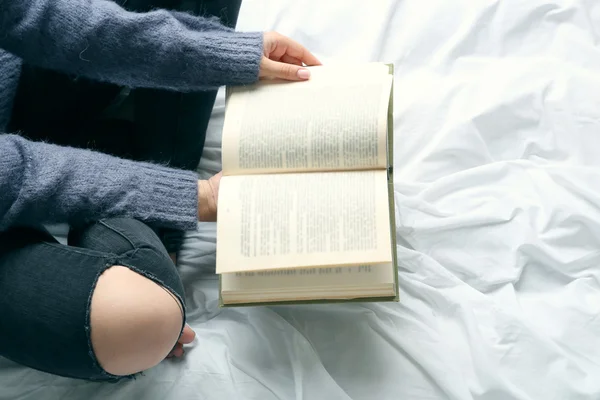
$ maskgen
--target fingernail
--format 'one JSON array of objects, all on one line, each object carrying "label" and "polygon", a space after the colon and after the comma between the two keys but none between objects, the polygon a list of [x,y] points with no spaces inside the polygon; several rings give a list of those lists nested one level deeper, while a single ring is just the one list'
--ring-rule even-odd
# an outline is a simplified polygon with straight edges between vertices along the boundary
[{"label": "fingernail", "polygon": [[310,71],[307,69],[299,69],[297,73],[298,78],[303,79],[309,79],[310,77]]}]

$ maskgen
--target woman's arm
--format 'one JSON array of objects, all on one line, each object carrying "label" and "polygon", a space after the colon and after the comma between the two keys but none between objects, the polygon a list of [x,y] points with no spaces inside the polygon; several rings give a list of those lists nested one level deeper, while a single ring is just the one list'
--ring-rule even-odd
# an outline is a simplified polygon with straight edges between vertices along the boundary
[{"label": "woman's arm", "polygon": [[128,12],[110,0],[0,0],[0,47],[20,57],[29,63],[71,74],[80,75],[92,79],[132,87],[145,87],[186,91],[196,91],[225,85],[244,84],[257,81],[263,48],[263,34],[259,32],[251,33],[240,33],[218,25],[215,20],[161,10],[144,13]]},{"label": "woman's arm", "polygon": [[[76,224],[116,216],[130,217],[159,226],[184,230],[196,229],[200,208],[200,218],[213,219],[216,205],[208,192],[203,190],[194,172],[176,170],[154,165],[129,161],[90,151],[28,141],[18,136],[0,134],[0,231],[15,225],[37,225],[45,223],[67,223]],[[211,206],[205,211],[206,204]]]}]

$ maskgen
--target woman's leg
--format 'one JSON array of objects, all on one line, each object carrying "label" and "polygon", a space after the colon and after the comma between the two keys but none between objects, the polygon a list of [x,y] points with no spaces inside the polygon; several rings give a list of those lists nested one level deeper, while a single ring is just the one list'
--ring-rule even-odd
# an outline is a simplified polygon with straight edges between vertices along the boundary
[{"label": "woman's leg", "polygon": [[[56,144],[90,148],[111,154],[143,161],[166,163],[174,167],[192,170],[196,168],[202,155],[207,128],[217,91],[182,93],[163,90],[137,89],[131,92],[118,86],[89,80],[25,64],[22,73],[9,126],[9,131],[20,132],[31,139],[49,141]],[[200,15],[219,17],[222,23],[235,28],[242,0],[114,0],[131,11],[148,11],[158,7],[189,12]],[[131,110],[130,115],[122,115],[122,99]]]},{"label": "woman's leg", "polygon": [[117,86],[74,77],[28,64],[24,64],[22,70],[10,122],[8,128],[9,132],[15,132],[35,141],[47,141],[58,145],[88,148],[122,157],[133,158],[133,123],[122,120],[102,120],[98,117],[118,98],[122,88]]},{"label": "woman's leg", "polygon": [[[160,90],[138,89],[130,93],[127,89],[104,83],[91,81],[28,65],[24,65],[9,130],[20,133],[33,140],[42,140],[61,145],[88,148],[126,158],[168,164],[173,167],[192,170],[196,168],[201,157],[208,125],[217,91],[181,93]],[[226,26],[235,27],[242,0],[114,0],[132,11],[147,11],[157,7],[190,12],[195,14],[218,16]],[[161,239],[171,253],[177,253],[183,239],[183,231],[159,230]]]},{"label": "woman's leg", "polygon": [[[198,166],[205,142],[206,132],[218,90],[189,93],[180,93],[163,90],[138,89],[133,92],[136,130],[136,144],[137,158],[143,160],[151,160],[168,163],[173,167],[192,170]],[[234,28],[237,22],[242,0],[160,0],[164,8],[171,8],[199,15],[218,17],[224,25]],[[136,0],[128,5],[137,7],[136,11],[145,11],[156,5],[156,0]]]},{"label": "woman's leg", "polygon": [[[189,93],[180,93],[163,90],[137,89],[132,92],[135,126],[134,138],[136,159],[156,161],[178,168],[193,170],[197,168],[203,151],[208,125],[218,90]],[[160,2],[161,7],[175,9],[205,16],[218,16],[224,25],[234,28],[237,22],[242,0],[137,0],[126,5],[137,11],[146,11]],[[162,230],[158,232],[174,259],[183,241],[184,233],[176,230]]]},{"label": "woman's leg", "polygon": [[59,245],[47,232],[25,229],[16,229],[0,235],[0,355],[27,366],[57,375],[90,380],[115,380],[153,367],[170,353],[181,334],[185,317],[182,286],[175,268],[162,245],[152,230],[140,222],[128,219],[111,219],[72,232],[69,239],[72,246]]}]

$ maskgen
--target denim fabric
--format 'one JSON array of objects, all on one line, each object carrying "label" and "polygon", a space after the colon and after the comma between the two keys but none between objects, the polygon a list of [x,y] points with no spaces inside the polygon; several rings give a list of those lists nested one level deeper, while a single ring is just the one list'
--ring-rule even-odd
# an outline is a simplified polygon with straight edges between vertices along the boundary
[{"label": "denim fabric", "polygon": [[69,246],[60,244],[47,232],[41,229],[17,228],[0,235],[0,355],[31,368],[66,377],[100,381],[108,381],[121,379],[103,371],[95,358],[90,340],[90,305],[93,292],[99,276],[108,268],[115,265],[125,266],[157,283],[175,296],[179,301],[185,321],[184,289],[175,266],[155,233],[147,225],[135,220],[121,218],[100,221],[90,226],[72,230],[69,235]]},{"label": "denim fabric", "polygon": [[[44,229],[18,228],[0,234],[0,355],[27,366],[58,375],[91,380],[119,380],[100,368],[90,345],[89,305],[98,277],[110,266],[123,265],[155,281],[179,299],[184,313],[183,288],[176,270],[166,251],[176,252],[183,238],[183,232],[170,230],[153,230],[142,223],[131,219],[111,219],[70,231],[69,246],[61,245]],[[217,91],[190,93],[135,89],[130,91],[120,87],[69,76],[30,65],[24,65],[11,122],[11,129],[29,138],[67,146],[88,148],[136,160],[153,161],[187,169],[195,169],[201,156],[205,134]],[[201,14],[218,16],[227,25],[234,27],[242,0],[117,0],[123,5],[140,11],[156,7],[178,8]],[[128,116],[133,118],[107,118],[107,114]],[[123,112],[123,105],[134,108],[131,112]],[[127,93],[132,96],[121,103]]]}]

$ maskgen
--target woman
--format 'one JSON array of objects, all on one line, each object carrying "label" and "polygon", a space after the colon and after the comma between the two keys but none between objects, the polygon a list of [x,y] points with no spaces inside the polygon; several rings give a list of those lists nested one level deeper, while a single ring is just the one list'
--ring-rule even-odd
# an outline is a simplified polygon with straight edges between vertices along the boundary
[{"label": "woman", "polygon": [[[164,244],[170,245],[166,233],[194,229],[198,221],[215,221],[220,176],[198,181],[193,170],[199,160],[215,91],[221,85],[249,84],[264,76],[294,80],[309,79],[308,71],[301,64],[318,65],[318,60],[300,45],[276,33],[240,33],[233,30],[240,2],[164,0],[160,3],[143,0],[123,0],[123,5],[102,0],[0,0],[0,130],[20,133],[0,135],[0,355],[19,363],[57,375],[90,380],[115,381],[152,367],[169,355],[182,356],[182,345],[193,340],[194,334],[185,324],[184,294],[179,276]],[[69,246],[61,245],[41,226],[62,221],[70,224]],[[182,10],[222,17],[197,17]],[[181,11],[167,11],[156,6],[177,8]]]}]

